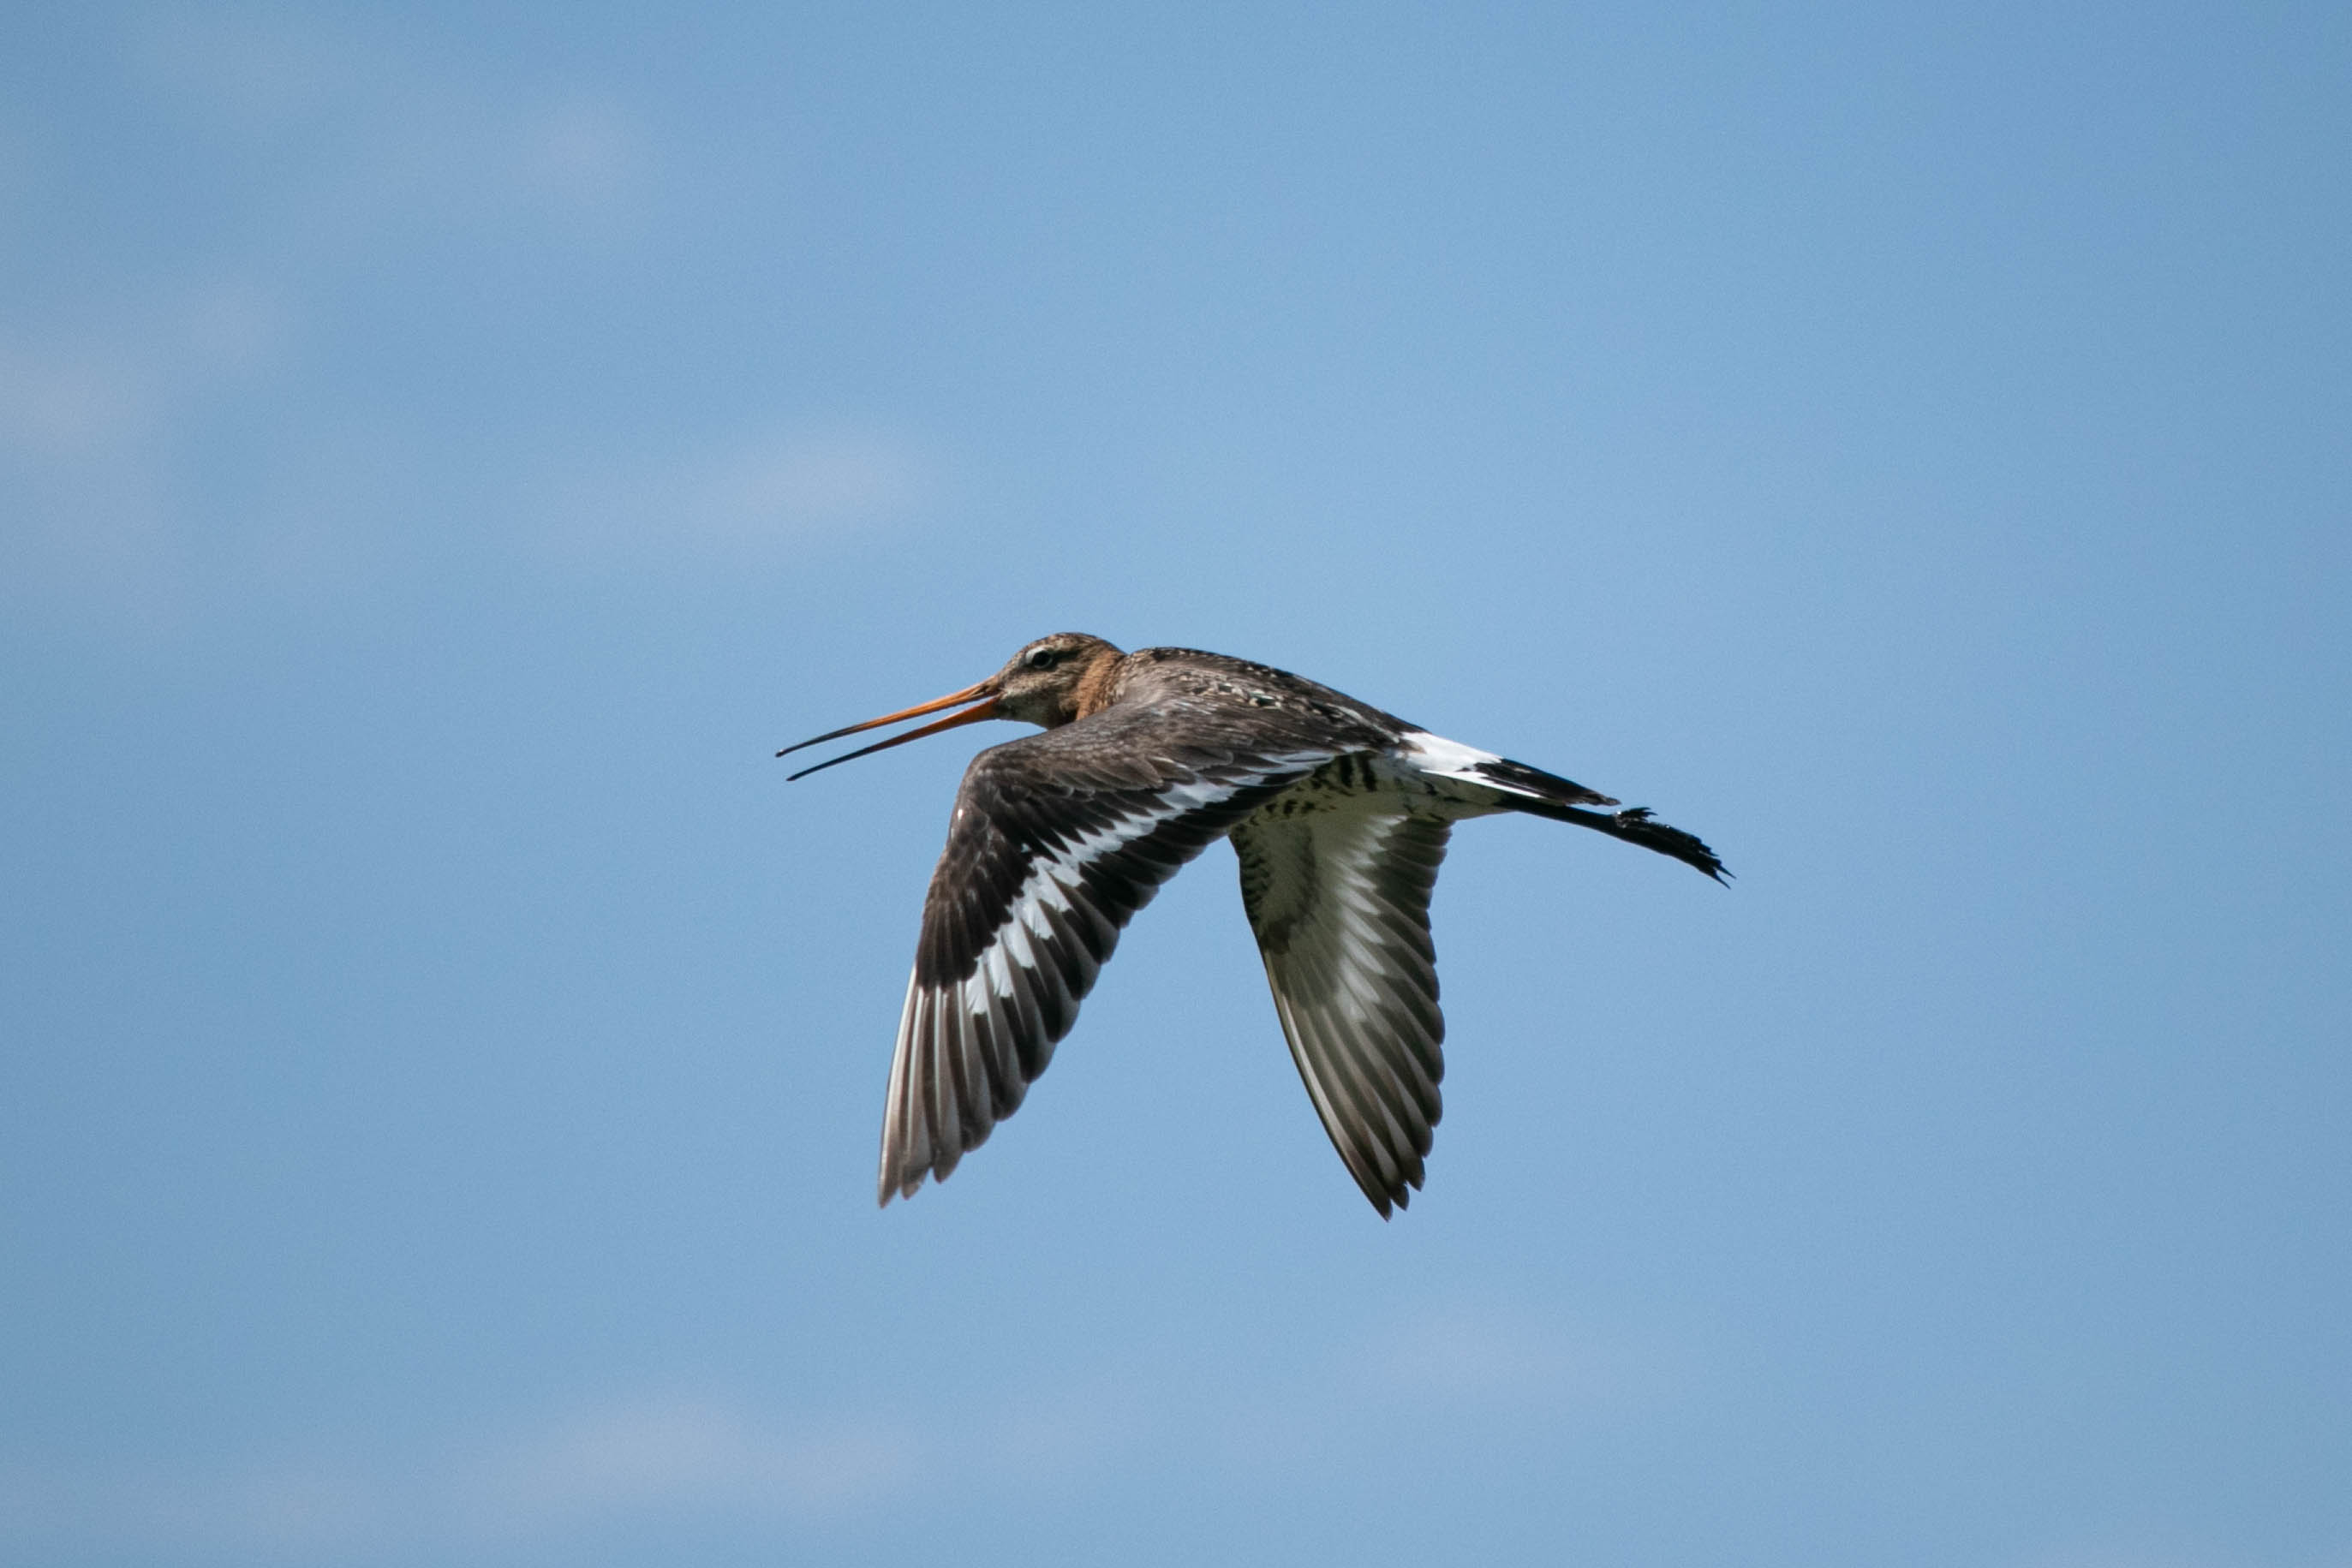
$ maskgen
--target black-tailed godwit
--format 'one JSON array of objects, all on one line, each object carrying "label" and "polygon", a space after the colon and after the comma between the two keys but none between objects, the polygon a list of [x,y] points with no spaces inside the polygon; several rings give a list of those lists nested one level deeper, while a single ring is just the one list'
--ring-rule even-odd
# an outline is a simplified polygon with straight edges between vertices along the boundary
[{"label": "black-tailed godwit", "polygon": [[913,1194],[927,1176],[943,1179],[1017,1107],[1066,1032],[1128,921],[1180,867],[1222,836],[1239,856],[1242,893],[1293,1058],[1324,1126],[1351,1176],[1383,1218],[1421,1186],[1441,1106],[1443,1031],[1427,907],[1454,821],[1512,810],[1580,825],[1678,859],[1719,881],[1725,868],[1703,841],[1635,808],[1605,812],[1616,800],[1564,779],[1434,735],[1323,685],[1256,663],[1174,647],[1125,653],[1097,636],[1060,632],[1028,643],[994,675],[950,695],[803,741],[783,752],[966,704],[952,716],[794,774],[794,778],[973,721],[1008,717],[1045,728],[975,756],[957,796],[945,850],[930,883],[889,1080],[879,1172],[879,1201]]}]

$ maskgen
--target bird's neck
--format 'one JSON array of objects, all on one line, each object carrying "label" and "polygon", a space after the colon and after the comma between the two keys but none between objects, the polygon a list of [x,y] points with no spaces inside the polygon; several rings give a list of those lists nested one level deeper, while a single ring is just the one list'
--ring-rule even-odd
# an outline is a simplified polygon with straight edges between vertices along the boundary
[{"label": "bird's neck", "polygon": [[1085,718],[1109,706],[1116,698],[1118,680],[1123,669],[1124,655],[1115,649],[1104,648],[1091,658],[1074,688],[1072,702],[1074,720]]}]

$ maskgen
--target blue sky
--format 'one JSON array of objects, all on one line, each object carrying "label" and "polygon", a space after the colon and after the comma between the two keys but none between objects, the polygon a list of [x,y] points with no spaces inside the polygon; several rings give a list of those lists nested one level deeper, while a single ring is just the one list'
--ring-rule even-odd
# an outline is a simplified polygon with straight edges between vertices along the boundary
[{"label": "blue sky", "polygon": [[[0,35],[0,1562],[68,1564],[1222,1562],[1737,1563],[1990,1568],[2314,1568],[2352,1562],[2352,1064],[2347,1059],[2352,22],[2327,6],[711,7],[18,7]],[[926,875],[973,731],[786,787],[775,747],[971,682],[1029,637],[1061,628],[1248,654],[1643,804],[1718,846],[1737,884],[1531,819],[1462,831],[1435,903],[1452,1070],[1427,1192],[1383,1226],[1335,1160],[1287,1062],[1221,848],[1147,909],[1024,1111],[945,1186],[877,1213],[870,1197],[883,1081]]]}]

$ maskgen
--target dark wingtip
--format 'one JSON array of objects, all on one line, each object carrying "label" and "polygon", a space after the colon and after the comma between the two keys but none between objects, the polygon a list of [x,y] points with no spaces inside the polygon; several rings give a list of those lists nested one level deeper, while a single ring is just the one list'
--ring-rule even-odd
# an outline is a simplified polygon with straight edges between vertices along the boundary
[{"label": "dark wingtip", "polygon": [[895,1199],[908,1200],[921,1188],[930,1173],[927,1167],[910,1172],[887,1164],[881,1172],[877,1185],[877,1207],[886,1207]]},{"label": "dark wingtip", "polygon": [[1649,808],[1636,807],[1622,810],[1609,818],[1607,831],[1622,839],[1684,862],[1724,886],[1731,875],[1717,855],[1697,836],[1655,820]]}]

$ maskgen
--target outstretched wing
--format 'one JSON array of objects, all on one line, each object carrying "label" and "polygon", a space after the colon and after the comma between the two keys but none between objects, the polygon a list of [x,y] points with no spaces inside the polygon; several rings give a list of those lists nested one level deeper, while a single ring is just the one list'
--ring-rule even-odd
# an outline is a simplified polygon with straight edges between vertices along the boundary
[{"label": "outstretched wing", "polygon": [[1068,1030],[1126,923],[1173,873],[1297,778],[1331,758],[1328,747],[1276,751],[1250,745],[1184,712],[1117,710],[984,751],[972,761],[957,798],[947,845],[930,884],[888,1084],[878,1184],[879,1201],[913,1194],[927,1176],[943,1178],[1015,1108]]},{"label": "outstretched wing", "polygon": [[1330,1140],[1366,1196],[1384,1218],[1421,1186],[1433,1125],[1440,1120],[1444,1030],[1428,919],[1429,902],[1450,833],[1445,820],[1402,812],[1394,800],[1362,795],[1323,810],[1255,820],[1233,831],[1244,899],[1291,1053]]}]

